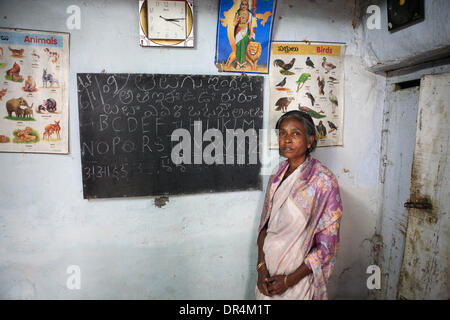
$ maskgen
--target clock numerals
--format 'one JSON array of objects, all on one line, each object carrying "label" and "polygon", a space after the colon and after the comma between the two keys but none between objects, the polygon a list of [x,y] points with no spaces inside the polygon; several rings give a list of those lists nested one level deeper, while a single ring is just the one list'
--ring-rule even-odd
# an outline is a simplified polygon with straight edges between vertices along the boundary
[{"label": "clock numerals", "polygon": [[154,3],[156,7],[165,7],[167,8],[169,6],[168,1],[155,1]]},{"label": "clock numerals", "polygon": [[166,1],[148,0],[148,37],[151,39],[163,39],[184,40],[186,37],[186,5],[185,1]]}]

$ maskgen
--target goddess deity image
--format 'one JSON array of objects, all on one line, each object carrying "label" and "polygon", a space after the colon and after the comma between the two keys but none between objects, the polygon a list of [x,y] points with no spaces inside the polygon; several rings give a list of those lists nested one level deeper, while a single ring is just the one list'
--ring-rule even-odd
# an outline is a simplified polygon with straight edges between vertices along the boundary
[{"label": "goddess deity image", "polygon": [[[226,28],[226,36],[228,43],[223,42],[222,48],[220,42],[217,49],[220,56],[223,53],[226,59],[219,58],[219,61],[223,61],[220,65],[225,70],[233,71],[237,70],[242,71],[264,72],[267,68],[267,61],[262,61],[262,69],[257,68],[262,52],[261,40],[265,42],[265,49],[270,38],[270,23],[268,28],[264,28],[268,18],[272,16],[272,11],[267,11],[267,4],[264,4],[263,8],[266,12],[258,14],[256,10],[257,0],[228,0],[234,4],[223,11],[223,18],[220,18],[221,25]],[[263,29],[258,32],[258,42],[255,31],[258,25]],[[266,60],[266,55],[263,56]]]},{"label": "goddess deity image", "polygon": [[248,44],[250,40],[254,40],[255,35],[252,25],[253,20],[253,16],[249,9],[249,4],[247,0],[241,0],[240,7],[237,11],[234,20],[234,27],[235,25],[234,33],[236,44],[236,60],[238,68],[244,68],[246,63],[246,53]]}]

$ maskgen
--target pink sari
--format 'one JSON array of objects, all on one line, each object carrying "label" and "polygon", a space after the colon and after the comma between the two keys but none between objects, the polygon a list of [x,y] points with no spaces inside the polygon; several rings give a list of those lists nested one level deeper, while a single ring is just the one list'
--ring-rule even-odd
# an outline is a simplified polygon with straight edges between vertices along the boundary
[{"label": "pink sari", "polygon": [[271,276],[289,274],[293,272],[304,262],[313,272],[281,295],[272,297],[263,296],[256,287],[256,299],[327,299],[326,285],[334,267],[339,241],[339,229],[342,207],[337,180],[333,174],[317,160],[309,156],[305,162],[300,166],[281,184],[283,177],[289,166],[288,160],[281,162],[269,180],[266,196],[260,223],[259,232],[267,224],[267,234],[263,248],[265,255],[267,267]]}]

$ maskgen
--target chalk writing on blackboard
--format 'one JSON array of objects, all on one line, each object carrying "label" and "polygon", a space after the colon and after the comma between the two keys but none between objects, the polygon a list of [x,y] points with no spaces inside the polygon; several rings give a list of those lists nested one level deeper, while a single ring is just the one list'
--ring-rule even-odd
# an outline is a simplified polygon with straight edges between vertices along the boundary
[{"label": "chalk writing on blackboard", "polygon": [[81,156],[84,198],[95,198],[173,194],[185,194],[256,189],[261,189],[260,173],[261,165],[258,157],[259,147],[258,130],[262,129],[263,109],[263,77],[147,74],[102,74],[77,74]]}]

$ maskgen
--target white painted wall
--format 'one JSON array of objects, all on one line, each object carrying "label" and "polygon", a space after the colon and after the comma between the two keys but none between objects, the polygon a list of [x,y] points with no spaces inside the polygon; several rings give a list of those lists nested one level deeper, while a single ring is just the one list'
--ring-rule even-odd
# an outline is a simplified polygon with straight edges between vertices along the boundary
[{"label": "white painted wall", "polygon": [[[171,49],[141,48],[138,44],[137,1],[102,0],[92,1],[9,1],[0,2],[0,25],[6,27],[66,31],[66,8],[74,3],[81,8],[82,20],[81,30],[71,31],[70,66],[70,155],[0,154],[0,298],[65,299],[156,299],[253,299],[256,280],[256,233],[264,192],[234,192],[171,197],[166,206],[157,209],[151,197],[130,199],[82,200],[82,189],[76,86],[76,72],[119,72],[216,74],[214,56],[218,1],[197,0],[196,49]],[[316,151],[315,156],[330,168],[339,178],[344,205],[341,233],[341,246],[335,271],[329,286],[331,298],[367,298],[365,269],[373,262],[371,238],[374,233],[380,207],[379,158],[385,78],[366,71],[361,46],[362,28],[352,29],[354,1],[292,1],[280,0],[276,16],[274,40],[338,41],[347,43],[345,63],[345,92],[344,147],[325,147]],[[70,291],[66,287],[66,268],[71,264],[80,265],[82,274],[81,290]],[[265,82],[265,126],[268,121],[268,78]],[[272,158],[277,158],[277,152],[272,152]]]},{"label": "white painted wall", "polygon": [[[364,60],[368,67],[374,71],[386,71],[405,67],[444,57],[450,55],[450,25],[448,22],[450,18],[450,1],[446,0],[424,0],[425,20],[405,29],[392,32],[388,31],[387,0],[362,0],[361,4],[364,28],[363,33]],[[369,29],[365,27],[367,19],[371,14],[366,14],[368,5],[377,5],[380,7],[381,19],[381,29]]]}]

